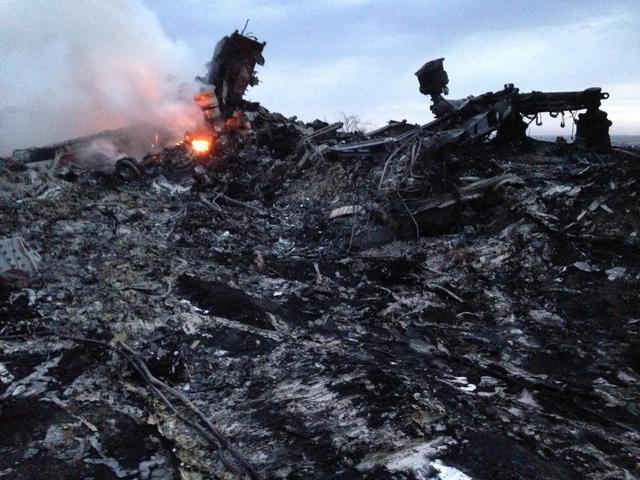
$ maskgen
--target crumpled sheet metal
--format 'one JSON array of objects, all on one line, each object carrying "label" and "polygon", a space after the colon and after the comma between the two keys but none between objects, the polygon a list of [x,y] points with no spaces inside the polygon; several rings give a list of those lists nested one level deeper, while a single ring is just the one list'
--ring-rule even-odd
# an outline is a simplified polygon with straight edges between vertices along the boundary
[{"label": "crumpled sheet metal", "polygon": [[29,247],[26,243],[23,238],[19,236],[8,238],[0,239],[0,275],[9,272],[21,272],[26,274],[30,277],[35,277],[38,273],[38,264],[41,259],[40,255]]}]

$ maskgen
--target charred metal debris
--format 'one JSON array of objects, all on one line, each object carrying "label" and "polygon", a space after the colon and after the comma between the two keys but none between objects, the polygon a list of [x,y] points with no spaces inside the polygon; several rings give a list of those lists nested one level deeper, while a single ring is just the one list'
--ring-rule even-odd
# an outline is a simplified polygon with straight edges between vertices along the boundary
[{"label": "charred metal debris", "polygon": [[[431,96],[434,121],[422,126],[396,120],[372,132],[344,133],[342,123],[303,123],[242,99],[246,89],[257,82],[255,67],[263,64],[264,43],[236,31],[219,42],[195,100],[203,111],[203,127],[164,149],[164,132],[140,126],[16,152],[0,166],[0,476],[19,479],[139,478],[147,480],[233,478],[431,479],[634,478],[640,476],[639,253],[638,150],[611,147],[602,91],[520,93],[514,86],[459,100],[446,99],[448,78],[441,58],[427,63],[416,73],[421,93]],[[526,122],[538,121],[542,111],[576,119],[576,142],[543,142],[526,137]],[[140,138],[149,139],[150,151],[136,151]]]}]

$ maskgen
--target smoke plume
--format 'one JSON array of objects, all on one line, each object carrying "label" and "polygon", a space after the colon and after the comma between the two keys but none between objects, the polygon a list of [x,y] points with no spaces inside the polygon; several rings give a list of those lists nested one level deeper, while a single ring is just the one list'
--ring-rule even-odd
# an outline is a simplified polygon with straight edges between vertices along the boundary
[{"label": "smoke plume", "polygon": [[159,125],[173,133],[177,139],[187,130],[196,126],[202,114],[192,101],[193,87],[185,86],[184,81],[190,79],[194,62],[185,46],[168,38],[155,15],[139,0],[85,0],[78,2],[63,0],[3,0],[0,18],[0,147],[0,156],[9,154],[12,149],[49,144],[58,141],[134,124],[147,123]]}]

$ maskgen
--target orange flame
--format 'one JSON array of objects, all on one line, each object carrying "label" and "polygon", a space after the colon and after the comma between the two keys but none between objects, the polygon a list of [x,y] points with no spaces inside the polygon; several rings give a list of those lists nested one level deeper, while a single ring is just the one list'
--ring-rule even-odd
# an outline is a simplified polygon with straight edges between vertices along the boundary
[{"label": "orange flame", "polygon": [[197,138],[192,140],[191,141],[191,146],[194,151],[198,154],[204,154],[209,152],[211,147],[211,139]]}]

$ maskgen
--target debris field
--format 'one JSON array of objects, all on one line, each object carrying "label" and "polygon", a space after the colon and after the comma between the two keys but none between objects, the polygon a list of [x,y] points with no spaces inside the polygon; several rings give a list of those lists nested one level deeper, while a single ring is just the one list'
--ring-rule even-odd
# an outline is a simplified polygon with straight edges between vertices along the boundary
[{"label": "debris field", "polygon": [[[261,44],[236,32],[218,50],[204,83],[214,86],[198,99],[209,124],[204,132],[192,132],[183,142],[142,158],[128,157],[85,163],[67,147],[26,151],[0,161],[0,315],[0,477],[16,479],[208,479],[212,478],[353,479],[631,479],[640,477],[640,157],[636,149],[610,148],[606,115],[597,108],[606,96],[597,89],[561,94],[520,94],[513,86],[460,103],[444,99],[447,80],[440,58],[417,72],[422,92],[432,95],[436,121],[423,126],[393,121],[375,132],[344,132],[342,124],[304,123],[241,100],[256,65],[264,63]],[[560,112],[583,109],[575,143],[537,141],[526,137],[520,122],[545,111]],[[200,153],[192,141],[204,134],[209,142]]]}]

